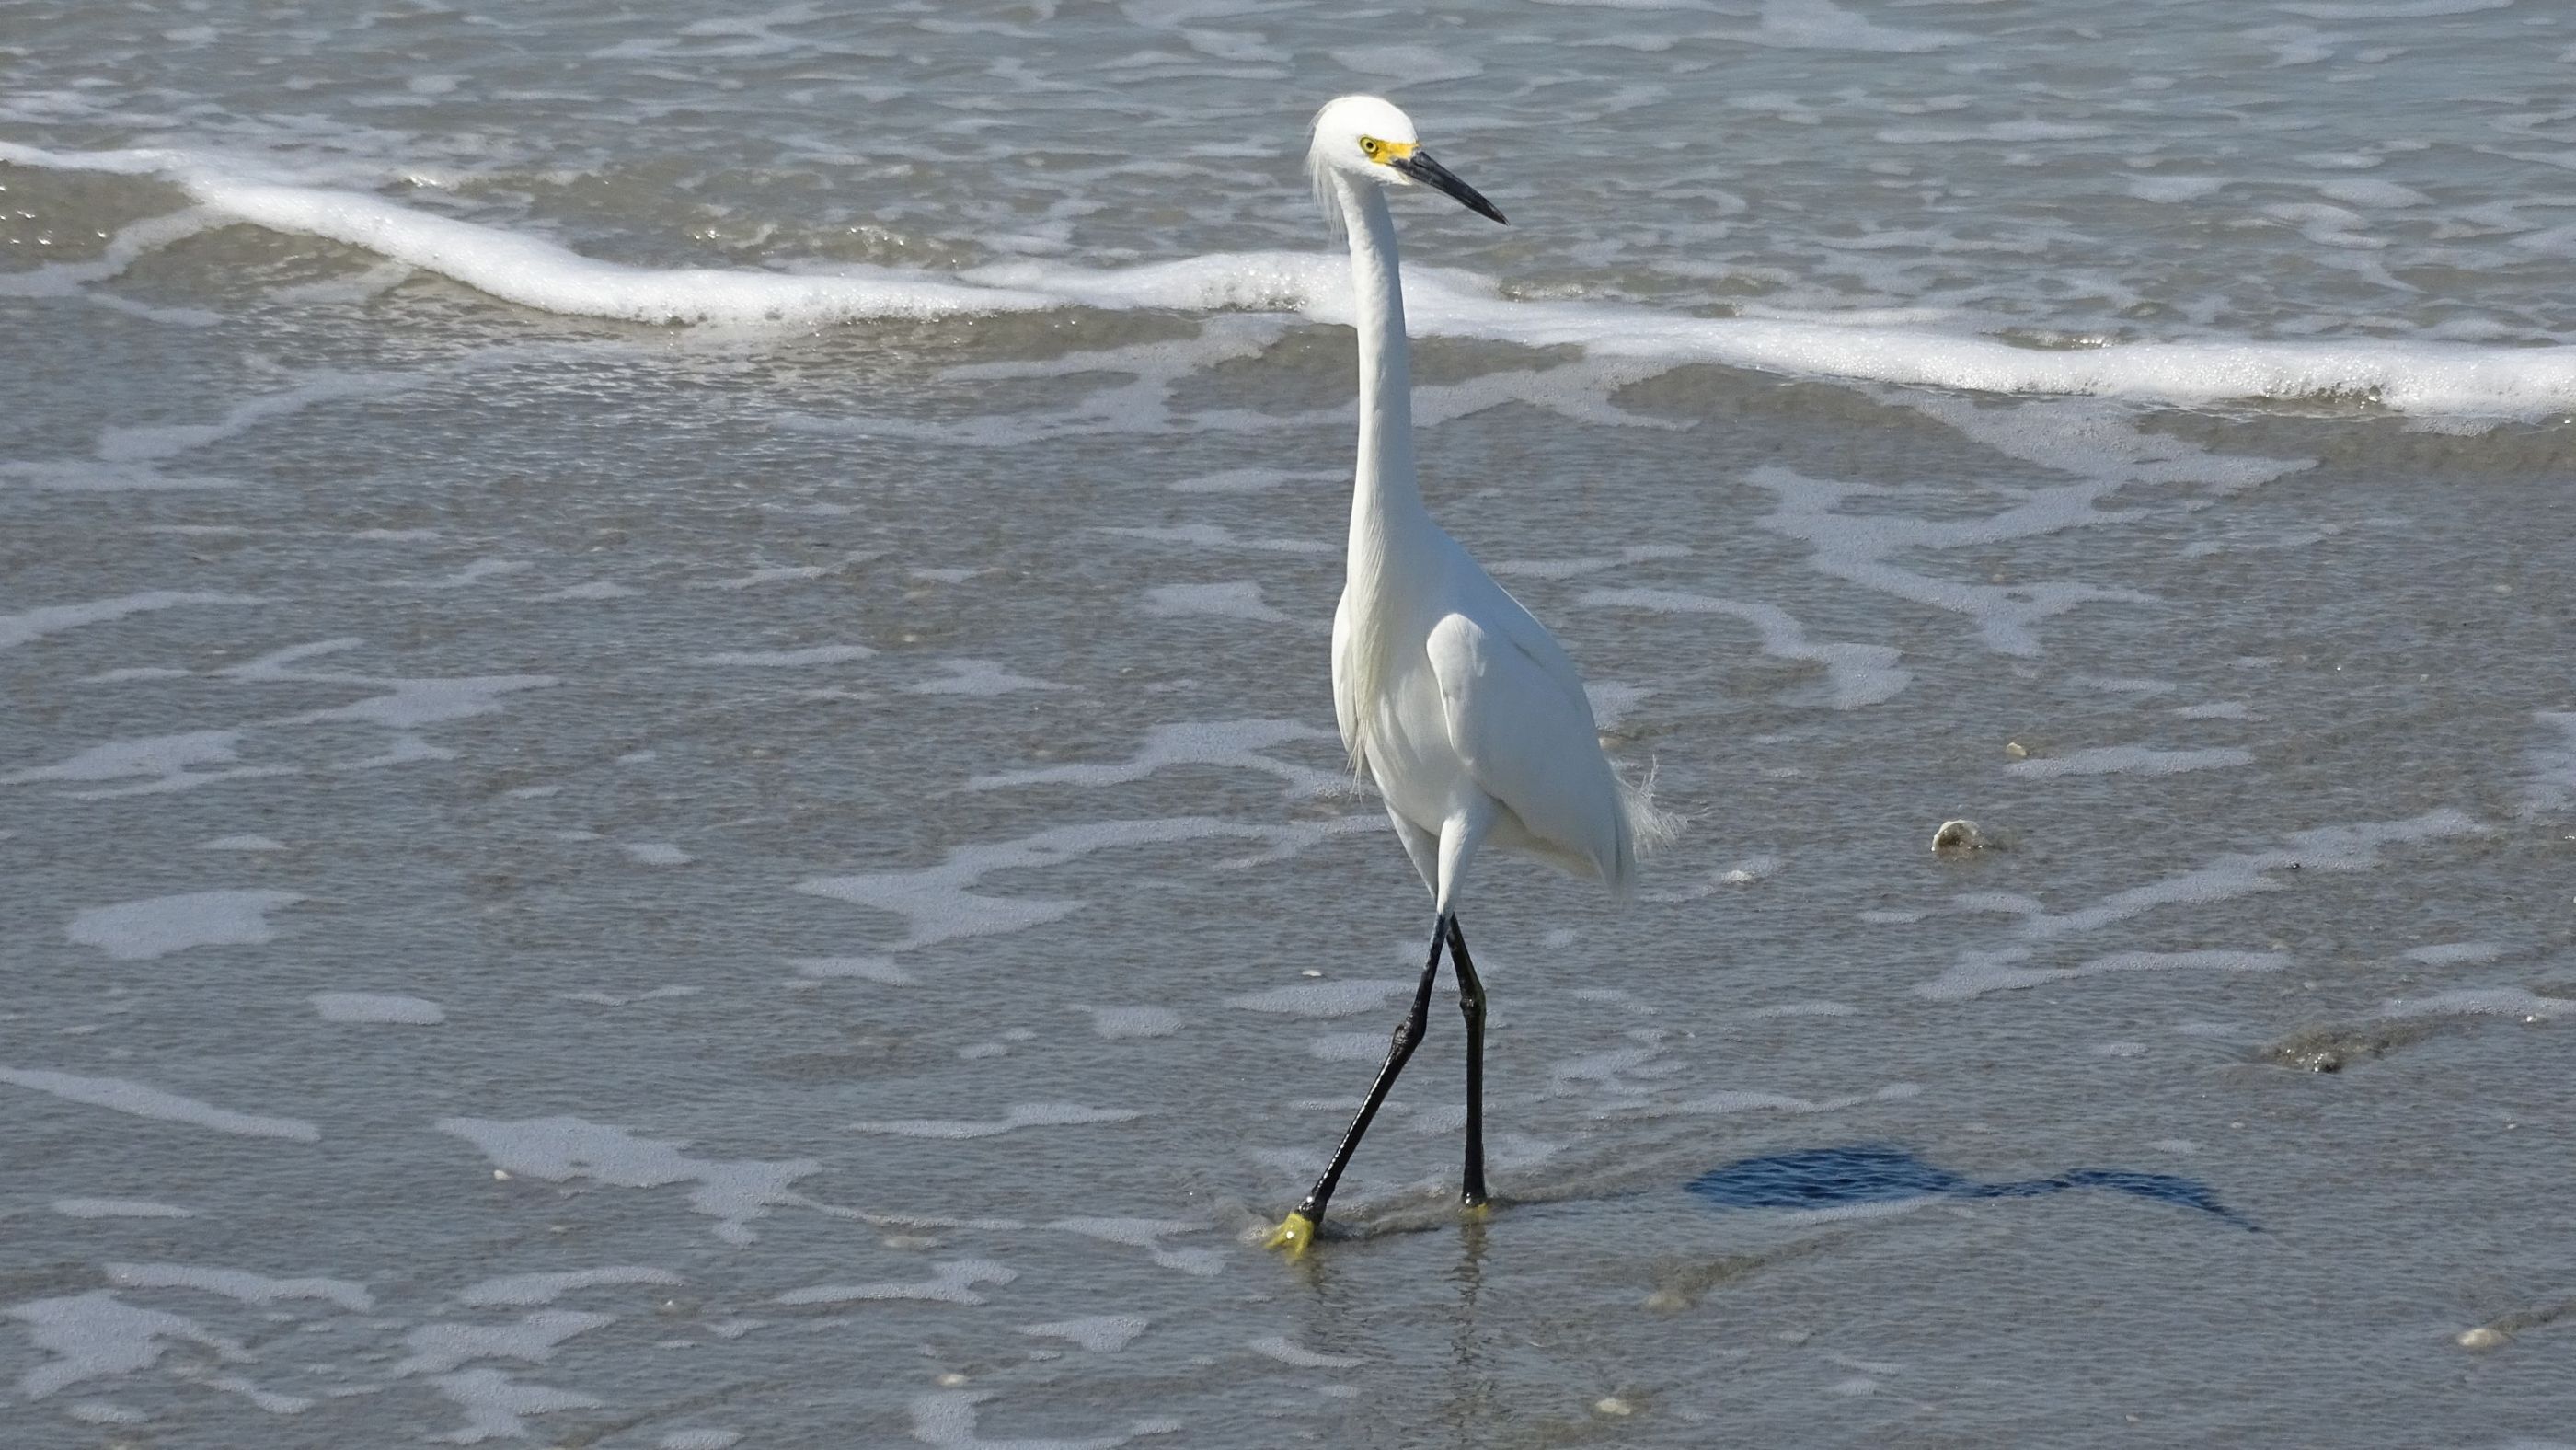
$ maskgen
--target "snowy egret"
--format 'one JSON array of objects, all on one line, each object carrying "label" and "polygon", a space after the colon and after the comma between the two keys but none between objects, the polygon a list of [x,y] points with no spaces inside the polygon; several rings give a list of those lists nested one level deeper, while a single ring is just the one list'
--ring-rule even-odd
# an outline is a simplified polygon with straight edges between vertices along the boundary
[{"label": "snowy egret", "polygon": [[1642,791],[1622,781],[1602,751],[1589,701],[1573,664],[1556,640],[1428,516],[1418,493],[1411,431],[1409,365],[1396,237],[1385,193],[1425,185],[1500,223],[1502,212],[1426,153],[1408,116],[1377,96],[1344,96],[1317,113],[1307,163],[1320,202],[1349,239],[1356,304],[1360,428],[1345,580],[1331,638],[1335,716],[1354,767],[1374,780],[1396,832],[1434,899],[1435,922],[1425,968],[1379,1073],[1326,1171],[1266,1242],[1297,1254],[1310,1245],[1348,1161],[1422,1035],[1445,944],[1455,972],[1468,1043],[1463,1205],[1472,1212],[1486,1205],[1481,1120],[1484,996],[1456,916],[1464,875],[1484,844],[1627,889],[1639,849],[1667,829]]}]

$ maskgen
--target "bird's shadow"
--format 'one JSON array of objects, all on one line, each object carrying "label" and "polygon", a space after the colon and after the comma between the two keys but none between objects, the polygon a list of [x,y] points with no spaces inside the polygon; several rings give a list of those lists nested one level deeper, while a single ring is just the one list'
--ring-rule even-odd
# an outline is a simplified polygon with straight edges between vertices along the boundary
[{"label": "bird's shadow", "polygon": [[1779,1153],[1741,1160],[1704,1173],[1688,1185],[1688,1191],[1718,1207],[1815,1210],[1901,1202],[1927,1198],[2022,1198],[2084,1188],[2107,1189],[2207,1212],[2251,1233],[2260,1227],[2221,1202],[2210,1185],[2185,1177],[2116,1169],[2077,1169],[2040,1179],[1983,1183],[1931,1164],[1904,1148],[1880,1144],[1862,1144]]}]

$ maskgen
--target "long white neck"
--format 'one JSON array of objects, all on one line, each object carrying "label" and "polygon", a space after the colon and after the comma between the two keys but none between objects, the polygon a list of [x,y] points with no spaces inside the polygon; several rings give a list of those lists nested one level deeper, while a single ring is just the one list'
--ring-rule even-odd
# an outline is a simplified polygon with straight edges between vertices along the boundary
[{"label": "long white neck", "polygon": [[1410,408],[1409,352],[1394,224],[1382,189],[1337,176],[1334,182],[1345,218],[1353,273],[1358,362],[1359,431],[1352,522],[1352,545],[1356,557],[1364,529],[1380,534],[1423,515],[1416,479]]},{"label": "long white neck", "polygon": [[1394,225],[1382,191],[1338,176],[1333,179],[1349,236],[1356,308],[1359,432],[1344,591],[1334,662],[1337,714],[1350,725],[1346,741],[1355,769],[1371,769],[1371,742],[1380,730],[1393,658],[1400,584],[1392,575],[1391,562],[1434,529],[1419,500],[1412,441],[1408,350]]}]

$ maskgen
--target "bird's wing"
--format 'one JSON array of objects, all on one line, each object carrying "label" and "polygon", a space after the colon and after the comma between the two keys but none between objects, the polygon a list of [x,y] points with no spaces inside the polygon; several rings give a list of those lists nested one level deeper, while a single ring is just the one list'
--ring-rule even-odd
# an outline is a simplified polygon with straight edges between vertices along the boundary
[{"label": "bird's wing", "polygon": [[[1498,618],[1488,622],[1454,612],[1436,623],[1426,640],[1428,659],[1439,685],[1450,741],[1480,788],[1506,806],[1538,841],[1590,864],[1606,878],[1618,870],[1621,806],[1617,783],[1600,748],[1589,702],[1563,653],[1532,620],[1523,631]],[[1541,652],[1518,636],[1533,631],[1551,647]]]}]

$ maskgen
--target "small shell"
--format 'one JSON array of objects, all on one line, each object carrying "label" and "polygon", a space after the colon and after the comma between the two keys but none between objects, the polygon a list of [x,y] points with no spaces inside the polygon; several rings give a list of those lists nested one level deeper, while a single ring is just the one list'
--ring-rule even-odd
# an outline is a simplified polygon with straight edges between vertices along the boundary
[{"label": "small shell", "polygon": [[2511,1335],[2490,1326],[2481,1326],[2464,1331],[2458,1335],[2456,1342],[2463,1348],[2481,1351],[2498,1347],[2510,1341]]},{"label": "small shell", "polygon": [[1961,851],[1981,849],[1987,844],[1982,832],[1974,821],[1961,818],[1945,820],[1937,829],[1932,841],[1932,848],[1937,852]]}]

